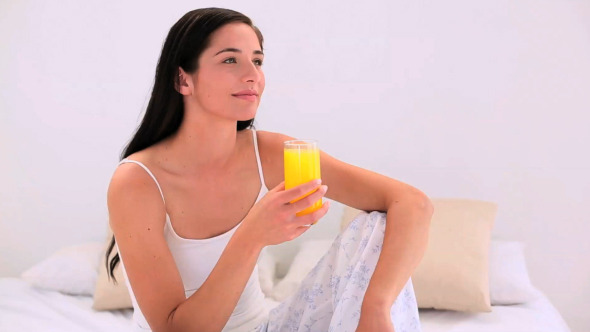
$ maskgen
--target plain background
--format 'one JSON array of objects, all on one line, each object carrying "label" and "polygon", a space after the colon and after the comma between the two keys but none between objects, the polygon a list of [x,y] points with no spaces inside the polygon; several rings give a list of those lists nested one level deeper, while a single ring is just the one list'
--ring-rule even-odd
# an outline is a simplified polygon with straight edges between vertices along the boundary
[{"label": "plain background", "polygon": [[[493,237],[524,242],[532,282],[549,296],[574,332],[590,331],[589,301],[590,295],[590,213],[590,159],[588,151],[590,115],[590,1],[505,0],[424,2],[379,1],[298,1],[200,2],[196,5],[234,8],[250,16],[265,36],[267,86],[256,121],[257,129],[282,132],[295,137],[317,139],[322,149],[337,158],[411,184],[433,197],[459,197],[493,201],[500,204]],[[197,3],[190,1],[154,5],[143,1],[112,2],[98,1],[18,1],[0,1],[0,203],[0,276],[13,276],[65,245],[104,239],[106,230],[105,192],[121,151],[137,125],[146,106],[160,49],[170,26]],[[335,218],[323,220],[324,228],[337,229]]]}]

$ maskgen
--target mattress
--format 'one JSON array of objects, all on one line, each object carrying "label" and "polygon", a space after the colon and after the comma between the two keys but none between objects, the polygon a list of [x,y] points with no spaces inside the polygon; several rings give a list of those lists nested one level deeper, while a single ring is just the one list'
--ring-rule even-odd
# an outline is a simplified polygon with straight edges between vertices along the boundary
[{"label": "mattress", "polygon": [[[93,300],[91,296],[77,296],[67,295],[54,291],[36,289],[21,279],[13,278],[0,278],[0,331],[7,332],[37,331],[35,332],[58,331],[111,331],[115,332],[132,330],[132,309],[97,312],[91,308]],[[539,292],[535,300],[526,304],[507,306],[493,306],[492,313],[466,313],[436,310],[420,310],[423,332],[546,332],[570,332],[561,316],[545,295]],[[266,305],[271,306],[277,302],[269,301]]]}]

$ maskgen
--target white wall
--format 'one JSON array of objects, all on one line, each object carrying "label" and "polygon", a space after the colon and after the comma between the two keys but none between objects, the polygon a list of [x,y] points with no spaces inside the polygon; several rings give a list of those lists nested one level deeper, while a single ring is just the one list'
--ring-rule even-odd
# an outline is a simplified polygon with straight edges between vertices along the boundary
[{"label": "white wall", "polygon": [[[532,281],[552,299],[574,332],[590,331],[590,319],[586,312],[590,296],[590,219],[587,207],[590,200],[590,159],[588,152],[590,115],[590,6],[588,1],[497,1],[393,2],[384,0],[372,2],[300,1],[289,4],[270,1],[224,2],[222,6],[237,9],[252,17],[265,35],[267,87],[257,120],[258,128],[319,140],[323,149],[337,158],[394,177],[418,187],[433,197],[467,197],[498,202],[500,208],[494,237],[524,241]],[[0,276],[14,276],[61,246],[104,238],[106,223],[105,191],[120,152],[138,122],[147,101],[160,48],[171,25],[195,4],[191,0],[162,6],[133,0],[127,3],[96,1],[0,1],[0,217]],[[213,0],[199,5],[221,5]]]}]

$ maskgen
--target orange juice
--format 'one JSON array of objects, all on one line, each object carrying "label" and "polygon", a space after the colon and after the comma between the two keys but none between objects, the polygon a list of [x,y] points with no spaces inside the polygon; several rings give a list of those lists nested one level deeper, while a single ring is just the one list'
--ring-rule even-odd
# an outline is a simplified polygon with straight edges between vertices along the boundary
[{"label": "orange juice", "polygon": [[[320,151],[317,146],[317,142],[310,140],[293,140],[284,142],[284,163],[285,185],[285,189],[289,189],[312,180],[321,178],[320,165]],[[322,205],[322,199],[320,199],[311,206],[295,214],[298,216],[306,215],[319,209]],[[310,192],[291,202],[296,202],[314,192]]]}]

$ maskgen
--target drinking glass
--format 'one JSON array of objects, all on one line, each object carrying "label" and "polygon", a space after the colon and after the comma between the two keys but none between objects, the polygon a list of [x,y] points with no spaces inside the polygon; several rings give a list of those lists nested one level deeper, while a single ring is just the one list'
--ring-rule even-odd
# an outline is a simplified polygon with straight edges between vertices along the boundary
[{"label": "drinking glass", "polygon": [[[285,185],[286,190],[310,181],[321,178],[320,165],[320,151],[316,140],[291,140],[284,142],[284,163]],[[322,207],[322,199],[320,199],[311,206],[301,211],[297,212],[297,216],[305,215],[313,212]],[[290,202],[295,202],[313,193],[314,190]]]}]

